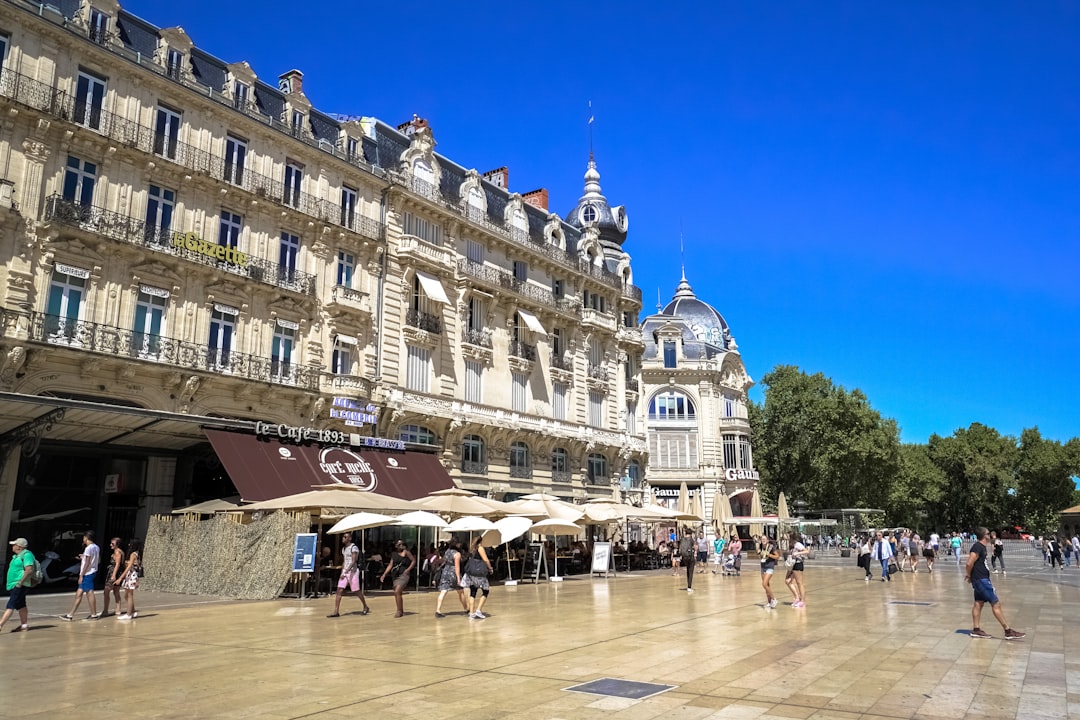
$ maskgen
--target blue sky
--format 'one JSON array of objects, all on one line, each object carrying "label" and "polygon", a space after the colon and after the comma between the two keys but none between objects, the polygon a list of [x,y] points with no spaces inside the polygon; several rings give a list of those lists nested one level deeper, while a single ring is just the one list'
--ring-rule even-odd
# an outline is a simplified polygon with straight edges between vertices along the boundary
[{"label": "blue sky", "polygon": [[759,378],[777,364],[793,364],[864,392],[881,413],[898,421],[904,441],[919,442],[977,421],[1014,435],[1030,425],[1061,441],[1078,434],[1080,331],[1080,40],[1080,4],[1064,2],[1016,3],[717,2],[660,4],[639,2],[312,4],[300,11],[295,3],[130,0],[123,7],[162,27],[182,25],[200,48],[228,61],[247,60],[268,83],[294,66],[304,72],[306,96],[323,111],[376,116],[395,125],[417,114],[430,120],[441,153],[480,172],[507,164],[512,191],[548,188],[553,210],[565,216],[580,194],[588,151],[587,102],[594,103],[596,156],[608,200],[628,207],[631,231],[626,245],[649,311],[671,297],[680,278],[679,235],[684,235],[686,273],[696,293],[726,315],[751,376]]}]

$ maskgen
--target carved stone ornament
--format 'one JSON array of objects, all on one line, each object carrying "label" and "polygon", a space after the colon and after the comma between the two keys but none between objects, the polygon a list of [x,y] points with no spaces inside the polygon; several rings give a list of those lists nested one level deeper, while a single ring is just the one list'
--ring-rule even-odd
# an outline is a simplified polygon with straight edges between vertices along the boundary
[{"label": "carved stone ornament", "polygon": [[39,140],[28,138],[23,141],[22,145],[25,156],[36,162],[43,163],[47,160],[51,152],[47,144]]},{"label": "carved stone ornament", "polygon": [[6,352],[0,365],[0,381],[6,386],[13,382],[16,376],[22,368],[26,361],[28,352],[24,346],[15,346]]}]

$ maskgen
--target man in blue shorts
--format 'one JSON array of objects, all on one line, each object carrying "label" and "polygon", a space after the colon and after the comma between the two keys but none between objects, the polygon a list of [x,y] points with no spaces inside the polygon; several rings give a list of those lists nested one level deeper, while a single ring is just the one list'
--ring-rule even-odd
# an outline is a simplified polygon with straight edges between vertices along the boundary
[{"label": "man in blue shorts", "polygon": [[94,534],[93,530],[87,530],[83,536],[84,551],[79,557],[80,562],[79,581],[73,606],[70,612],[59,617],[64,620],[72,621],[84,595],[88,598],[90,609],[90,614],[86,619],[95,620],[101,617],[96,608],[95,588],[95,580],[100,558],[100,548],[94,541]]},{"label": "man in blue shorts", "polygon": [[994,616],[1004,629],[1004,640],[1016,640],[1025,637],[1025,633],[1010,628],[1005,619],[993,586],[990,581],[990,568],[987,549],[990,543],[990,536],[987,528],[981,527],[976,530],[977,541],[971,546],[965,570],[965,580],[973,586],[974,602],[972,610],[973,628],[970,634],[972,638],[986,639],[994,637],[980,628],[980,619],[984,604],[989,602]]}]

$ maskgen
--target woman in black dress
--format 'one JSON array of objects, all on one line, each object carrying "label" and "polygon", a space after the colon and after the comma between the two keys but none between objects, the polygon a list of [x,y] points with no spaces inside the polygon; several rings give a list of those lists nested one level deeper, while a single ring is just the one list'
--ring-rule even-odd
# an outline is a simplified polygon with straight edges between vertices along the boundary
[{"label": "woman in black dress", "polygon": [[395,544],[394,550],[391,554],[391,560],[380,578],[380,582],[384,581],[387,575],[391,576],[393,583],[393,590],[396,606],[395,618],[403,617],[403,593],[409,583],[411,572],[416,564],[415,556],[408,550],[402,540],[398,540]]}]

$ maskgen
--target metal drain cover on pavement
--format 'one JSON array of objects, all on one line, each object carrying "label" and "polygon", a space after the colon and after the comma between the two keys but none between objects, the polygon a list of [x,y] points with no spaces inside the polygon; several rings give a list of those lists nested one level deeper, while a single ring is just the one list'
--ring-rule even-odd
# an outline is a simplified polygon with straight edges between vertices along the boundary
[{"label": "metal drain cover on pavement", "polygon": [[932,606],[936,604],[932,602],[906,601],[895,601],[889,601],[888,604],[897,605],[922,606]]},{"label": "metal drain cover on pavement", "polygon": [[569,691],[638,700],[653,696],[677,687],[673,685],[667,685],[632,681],[610,678],[603,678],[563,689]]}]

